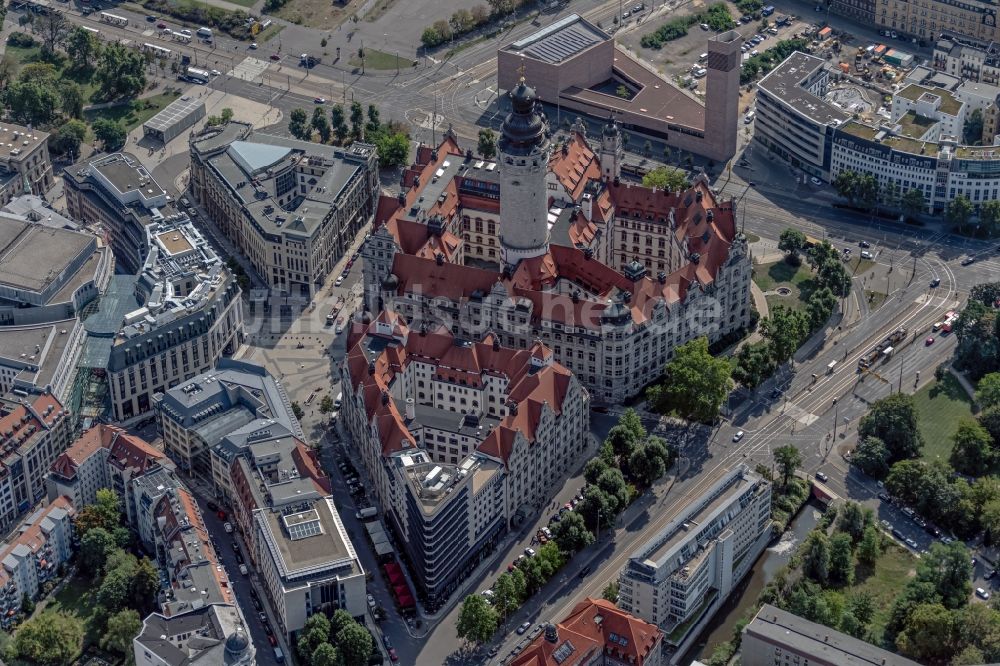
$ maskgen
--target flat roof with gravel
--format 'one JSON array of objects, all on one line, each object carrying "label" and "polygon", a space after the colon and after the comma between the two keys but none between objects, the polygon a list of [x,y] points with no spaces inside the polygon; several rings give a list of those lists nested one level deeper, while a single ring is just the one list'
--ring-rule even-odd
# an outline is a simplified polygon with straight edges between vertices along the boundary
[{"label": "flat roof with gravel", "polygon": [[27,291],[41,292],[65,271],[81,253],[88,251],[95,241],[94,237],[86,234],[44,226],[0,216],[0,284]]}]

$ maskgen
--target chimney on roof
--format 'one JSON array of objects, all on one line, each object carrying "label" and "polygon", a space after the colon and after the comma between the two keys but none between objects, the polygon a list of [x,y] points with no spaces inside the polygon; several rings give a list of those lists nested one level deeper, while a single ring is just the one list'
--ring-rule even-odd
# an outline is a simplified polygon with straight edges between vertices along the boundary
[{"label": "chimney on roof", "polygon": [[374,360],[370,360],[368,367],[369,374],[372,375],[375,373],[376,365]]},{"label": "chimney on roof", "polygon": [[696,193],[696,201],[700,203],[703,199],[703,192],[699,189]]},{"label": "chimney on roof", "polygon": [[660,271],[657,275],[657,279],[661,285],[665,283],[667,279],[667,275],[664,271]]},{"label": "chimney on roof", "polygon": [[407,398],[405,405],[405,413],[407,421],[411,421],[415,419],[415,402],[413,398]]},{"label": "chimney on roof", "polygon": [[619,176],[615,176],[613,180],[613,185],[616,187],[620,186],[620,178]]},{"label": "chimney on roof", "polygon": [[580,299],[580,292],[577,290],[572,293],[571,298],[573,303],[578,303]]},{"label": "chimney on roof", "polygon": [[439,266],[443,265],[444,261],[445,258],[443,254],[439,252],[440,253],[436,253],[435,258],[436,264]]},{"label": "chimney on roof", "polygon": [[584,248],[583,252],[584,258],[588,260],[592,258],[594,253],[592,248],[588,247]]},{"label": "chimney on roof", "polygon": [[695,252],[690,255],[690,261],[695,264],[699,264],[700,262],[700,254],[696,252]]},{"label": "chimney on roof", "polygon": [[473,153],[471,149],[467,149],[465,153],[465,160],[468,161],[472,160],[473,156]]},{"label": "chimney on roof", "polygon": [[390,398],[389,392],[385,390],[384,389],[382,393],[381,400],[383,405],[388,405]]},{"label": "chimney on roof", "polygon": [[544,634],[545,640],[553,644],[558,643],[558,630],[555,624],[551,623],[547,623],[544,630]]},{"label": "chimney on roof", "polygon": [[568,143],[564,142],[561,147],[561,151],[564,156],[567,156],[569,152],[568,145]]},{"label": "chimney on roof", "polygon": [[518,411],[518,403],[513,401],[512,401],[508,403],[508,408],[511,415],[516,415]]},{"label": "chimney on roof", "polygon": [[406,192],[402,190],[398,193],[397,198],[397,200],[400,205],[405,205],[406,201]]},{"label": "chimney on roof", "polygon": [[710,209],[706,212],[706,217],[708,222],[712,222],[714,219],[714,211]]},{"label": "chimney on roof", "polygon": [[498,335],[494,334],[492,342],[492,348],[494,352],[500,351],[501,344]]}]

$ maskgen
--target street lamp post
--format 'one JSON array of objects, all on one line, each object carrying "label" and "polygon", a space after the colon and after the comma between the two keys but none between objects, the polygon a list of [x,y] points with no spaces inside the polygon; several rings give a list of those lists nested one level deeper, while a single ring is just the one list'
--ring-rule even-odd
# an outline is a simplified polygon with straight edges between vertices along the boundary
[{"label": "street lamp post", "polygon": [[[833,441],[835,444],[837,433],[837,427],[839,416],[839,403],[837,398],[833,398],[833,405],[835,408],[835,413],[833,435]],[[831,450],[833,445],[831,444]]]}]

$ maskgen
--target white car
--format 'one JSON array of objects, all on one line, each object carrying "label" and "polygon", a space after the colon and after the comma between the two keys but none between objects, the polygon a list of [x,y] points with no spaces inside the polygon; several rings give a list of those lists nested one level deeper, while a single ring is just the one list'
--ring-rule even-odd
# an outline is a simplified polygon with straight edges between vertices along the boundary
[{"label": "white car", "polygon": [[740,430],[733,436],[732,441],[735,442],[739,442],[745,435],[744,431]]},{"label": "white car", "polygon": [[249,571],[247,565],[245,564],[240,564],[239,567],[240,573],[245,576],[248,575]]},{"label": "white car", "polygon": [[221,75],[221,71],[215,69],[211,69],[210,72],[212,76],[219,76]]},{"label": "white car", "polygon": [[367,601],[369,608],[373,609],[376,607],[376,603],[374,598],[372,594],[367,594]]},{"label": "white car", "polygon": [[822,186],[822,182],[819,178],[815,177],[810,177],[810,182],[815,186]]},{"label": "white car", "polygon": [[872,253],[866,250],[863,250],[860,254],[861,258],[863,259],[872,260],[874,257]]},{"label": "white car", "polygon": [[344,277],[343,276],[339,276],[336,280],[334,284],[334,286],[338,287],[342,285],[344,281]]},{"label": "white car", "polygon": [[224,523],[224,528],[227,533],[232,533],[233,531],[233,527],[230,522],[228,522],[228,521]]},{"label": "white car", "polygon": [[984,588],[978,587],[975,591],[976,596],[982,599],[986,600],[990,599],[990,594]]},{"label": "white car", "polygon": [[252,42],[249,46],[248,48],[252,50],[254,50],[258,49],[258,43],[254,42]]}]

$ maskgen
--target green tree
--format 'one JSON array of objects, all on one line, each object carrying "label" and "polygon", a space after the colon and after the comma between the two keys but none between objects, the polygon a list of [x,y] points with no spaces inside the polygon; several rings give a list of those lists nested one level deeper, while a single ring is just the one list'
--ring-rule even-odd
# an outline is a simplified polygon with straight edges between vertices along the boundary
[{"label": "green tree", "polygon": [[961,420],[955,433],[952,437],[952,449],[950,457],[950,463],[957,471],[972,476],[980,476],[990,469],[996,461],[992,446],[992,439],[989,432],[976,421],[970,418]]},{"label": "green tree", "polygon": [[945,217],[948,222],[960,231],[965,229],[973,214],[974,209],[972,204],[968,198],[959,193],[947,206],[945,212]]},{"label": "green tree", "polygon": [[329,617],[330,627],[330,635],[335,636],[344,628],[355,622],[352,616],[345,609],[338,609]]},{"label": "green tree", "polygon": [[309,118],[307,113],[304,109],[296,108],[291,111],[289,115],[289,121],[288,128],[293,137],[302,140],[308,140],[312,132],[312,127],[308,122]]},{"label": "green tree", "polygon": [[837,529],[850,535],[853,544],[859,542],[862,538],[867,524],[871,523],[871,519],[866,518],[866,511],[861,505],[853,501],[846,501],[838,513]]},{"label": "green tree", "polygon": [[808,299],[806,309],[811,329],[816,330],[822,327],[829,319],[837,305],[838,299],[834,292],[827,287],[821,287],[813,292]]},{"label": "green tree", "polygon": [[493,587],[493,607],[505,623],[509,614],[517,609],[520,605],[522,601],[515,582],[509,573],[503,573],[498,578]]},{"label": "green tree", "polygon": [[852,205],[856,202],[856,194],[858,178],[858,174],[849,170],[844,170],[837,173],[831,183],[837,193],[842,197],[847,198]]},{"label": "green tree", "polygon": [[652,407],[661,414],[676,411],[679,415],[704,423],[715,421],[730,389],[731,381],[731,365],[726,358],[715,359],[709,352],[707,338],[700,337],[677,348],[674,357],[665,368],[666,381],[650,389],[647,395]]},{"label": "green tree", "polygon": [[591,485],[596,484],[597,480],[604,471],[609,467],[607,463],[598,456],[587,461],[584,467],[584,477],[587,483]]},{"label": "green tree", "polygon": [[84,102],[82,89],[78,84],[68,81],[64,81],[60,83],[60,95],[61,107],[64,113],[71,118],[76,119],[82,118],[82,114]]},{"label": "green tree", "polygon": [[844,585],[851,585],[854,580],[854,568],[851,535],[844,533],[837,533],[830,538],[830,564],[829,573],[830,579]]},{"label": "green tree", "polygon": [[802,456],[798,449],[792,445],[785,445],[774,450],[773,454],[775,462],[780,470],[782,477],[782,483],[783,487],[787,488],[790,480],[794,474],[795,470],[802,464]]},{"label": "green tree", "polygon": [[105,151],[112,152],[117,150],[124,146],[127,136],[126,130],[120,123],[104,118],[99,118],[91,125],[95,136],[102,144]]},{"label": "green tree", "polygon": [[690,187],[690,183],[684,171],[672,167],[664,166],[659,166],[646,173],[643,177],[642,182],[643,186],[671,192],[678,192],[686,189]]},{"label": "green tree", "polygon": [[311,128],[316,131],[319,135],[321,143],[328,143],[331,137],[331,127],[326,114],[323,108],[318,107],[314,109],[311,122]]},{"label": "green tree", "polygon": [[30,596],[25,592],[22,595],[20,607],[22,612],[25,616],[29,616],[33,614],[35,609],[36,605]]},{"label": "green tree", "polygon": [[986,235],[990,237],[997,235],[1000,230],[1000,200],[995,199],[991,199],[980,204],[979,217],[982,232]]},{"label": "green tree", "polygon": [[896,644],[902,654],[924,662],[939,662],[947,659],[952,654],[955,631],[952,613],[941,604],[922,604],[915,607],[907,618],[904,629],[896,638]]},{"label": "green tree", "polygon": [[982,507],[980,514],[980,523],[985,533],[985,538],[988,543],[993,544],[1000,542],[1000,497],[986,502]]},{"label": "green tree", "polygon": [[974,645],[966,645],[951,661],[951,666],[977,666],[988,662],[982,650]]},{"label": "green tree", "polygon": [[354,137],[359,140],[363,138],[364,122],[364,111],[362,105],[357,101],[352,101],[350,108],[350,116],[351,132]]},{"label": "green tree", "polygon": [[100,41],[94,33],[77,26],[71,30],[67,38],[65,48],[70,60],[72,69],[79,71],[90,69],[93,65],[100,50]]},{"label": "green tree", "polygon": [[861,541],[858,546],[857,553],[859,561],[870,566],[875,564],[881,554],[881,548],[879,532],[874,525],[870,525],[865,528]]},{"label": "green tree", "polygon": [[342,655],[345,666],[366,666],[368,662],[374,647],[372,636],[367,629],[356,622],[352,623],[342,628],[334,637],[334,642]]},{"label": "green tree", "polygon": [[384,168],[392,168],[404,166],[409,162],[410,142],[406,134],[399,132],[388,132],[384,130],[375,135],[372,141],[377,147],[379,158],[379,167]]},{"label": "green tree", "polygon": [[130,583],[131,607],[148,613],[154,609],[156,595],[160,587],[159,573],[156,567],[149,558],[143,557],[139,561]]},{"label": "green tree", "polygon": [[220,115],[223,124],[228,123],[233,119],[234,113],[232,109],[228,107],[226,107],[221,110]]},{"label": "green tree", "polygon": [[794,353],[805,339],[808,334],[810,322],[806,313],[790,309],[782,305],[776,305],[770,312],[769,316],[762,319],[760,323],[760,330],[761,334],[770,346],[772,356],[775,362],[780,365],[791,359]]},{"label": "green tree", "polygon": [[605,440],[606,443],[610,444],[615,455],[618,460],[627,460],[637,445],[641,442],[641,438],[636,436],[634,432],[621,425],[616,425],[610,429]]},{"label": "green tree", "polygon": [[75,119],[71,119],[59,127],[55,132],[51,141],[54,144],[56,152],[67,155],[71,161],[75,161],[80,155],[80,146],[86,137],[87,127],[83,121]]},{"label": "green tree", "polygon": [[19,80],[10,84],[3,92],[3,102],[7,107],[13,120],[24,125],[41,125],[51,123],[55,117],[55,113],[61,102],[58,91],[53,82],[48,80]]},{"label": "green tree", "polygon": [[981,109],[975,109],[966,116],[963,128],[963,142],[968,145],[982,145],[983,133],[984,119]]},{"label": "green tree", "polygon": [[331,110],[331,126],[334,133],[337,137],[339,142],[343,142],[349,132],[346,122],[345,110],[341,104],[334,104]]},{"label": "green tree", "polygon": [[820,530],[811,531],[805,541],[802,558],[803,572],[817,582],[824,583],[829,579],[831,562],[830,542],[826,534]]},{"label": "green tree", "polygon": [[619,584],[617,580],[610,581],[602,592],[602,598],[608,601],[615,603],[617,602],[619,594]]},{"label": "green tree", "polygon": [[479,130],[478,138],[477,151],[484,159],[492,159],[496,154],[497,145],[495,133],[489,128],[484,128]]},{"label": "green tree", "polygon": [[620,470],[616,468],[610,468],[601,474],[597,481],[597,487],[606,494],[612,500],[612,513],[616,514],[620,512],[627,506],[629,499],[629,492],[628,487]]},{"label": "green tree", "polygon": [[900,200],[900,207],[903,214],[908,217],[912,218],[926,210],[926,200],[923,190],[918,188],[914,188],[906,191],[902,196]]},{"label": "green tree", "polygon": [[869,436],[861,440],[852,455],[852,462],[856,465],[866,474],[877,479],[882,479],[889,473],[889,466],[890,452],[881,439]]},{"label": "green tree", "polygon": [[80,653],[83,645],[84,627],[81,619],[59,612],[48,611],[36,615],[23,624],[14,635],[10,650],[15,657],[45,666],[60,666],[71,663]]},{"label": "green tree", "polygon": [[367,108],[367,120],[365,127],[366,135],[372,135],[381,131],[382,129],[382,124],[380,118],[380,113],[378,107],[374,104],[369,104]]},{"label": "green tree", "polygon": [[859,424],[858,433],[861,440],[870,437],[877,437],[885,444],[890,454],[890,462],[918,456],[923,446],[922,434],[918,431],[916,409],[911,395],[903,393],[895,393],[888,397],[874,402]]},{"label": "green tree", "polygon": [[93,574],[101,572],[111,551],[118,547],[112,534],[102,527],[98,527],[88,531],[80,541],[80,563],[85,570]]},{"label": "green tree", "polygon": [[135,98],[146,88],[146,63],[142,54],[138,51],[115,42],[107,42],[98,55],[94,80],[99,86],[98,94],[101,99],[110,100],[121,98]]},{"label": "green tree", "polygon": [[976,390],[976,400],[982,409],[986,409],[995,406],[1000,405],[1000,372],[993,372],[985,375],[980,378]]},{"label": "green tree", "polygon": [[56,51],[57,47],[62,46],[70,32],[72,25],[60,11],[51,11],[34,18],[32,29],[35,34],[40,34],[42,39],[42,52],[51,57]]},{"label": "green tree", "polygon": [[764,380],[773,375],[776,368],[770,346],[765,342],[760,341],[744,344],[736,355],[736,364],[733,370],[733,379],[740,384],[752,390],[756,389]]},{"label": "green tree", "polygon": [[634,449],[628,460],[628,467],[632,477],[642,485],[649,486],[662,477],[666,470],[671,457],[664,442],[658,438],[650,438]]},{"label": "green tree", "polygon": [[[459,638],[472,643],[481,644],[489,640],[497,630],[498,617],[496,612],[480,594],[471,594],[464,599],[461,606],[457,622],[457,633]],[[528,560],[533,561],[535,557]]]},{"label": "green tree", "polygon": [[617,513],[617,500],[595,485],[590,485],[584,492],[584,498],[578,505],[576,510],[584,519],[589,529],[607,529]]},{"label": "green tree", "polygon": [[301,420],[304,415],[304,411],[297,401],[293,401],[291,405],[293,414],[297,419]]},{"label": "green tree", "polygon": [[108,618],[105,630],[100,642],[101,648],[123,655],[131,657],[133,649],[132,641],[140,632],[142,628],[142,622],[137,611],[132,609],[125,609]]},{"label": "green tree", "polygon": [[317,613],[308,617],[300,633],[296,647],[301,658],[308,662],[315,651],[317,647],[328,642],[331,634],[330,623],[327,617],[321,613]]},{"label": "green tree", "polygon": [[778,248],[787,254],[786,259],[794,265],[798,265],[801,260],[799,254],[806,246],[807,240],[805,234],[798,230],[793,228],[787,228],[780,234]]},{"label": "green tree", "polygon": [[587,528],[583,517],[575,511],[565,512],[561,520],[551,527],[553,539],[560,549],[567,553],[573,553],[593,543],[595,537]]},{"label": "green tree", "polygon": [[949,544],[933,543],[918,565],[916,579],[933,584],[943,604],[948,609],[961,608],[967,604],[972,591],[972,571],[971,558],[968,548],[960,540]]},{"label": "green tree", "polygon": [[321,413],[326,414],[332,412],[334,408],[334,404],[333,400],[331,396],[327,394],[322,398],[320,402],[319,409]]},{"label": "green tree", "polygon": [[314,650],[308,660],[309,666],[344,666],[344,661],[343,657],[337,648],[329,643],[322,643]]}]

